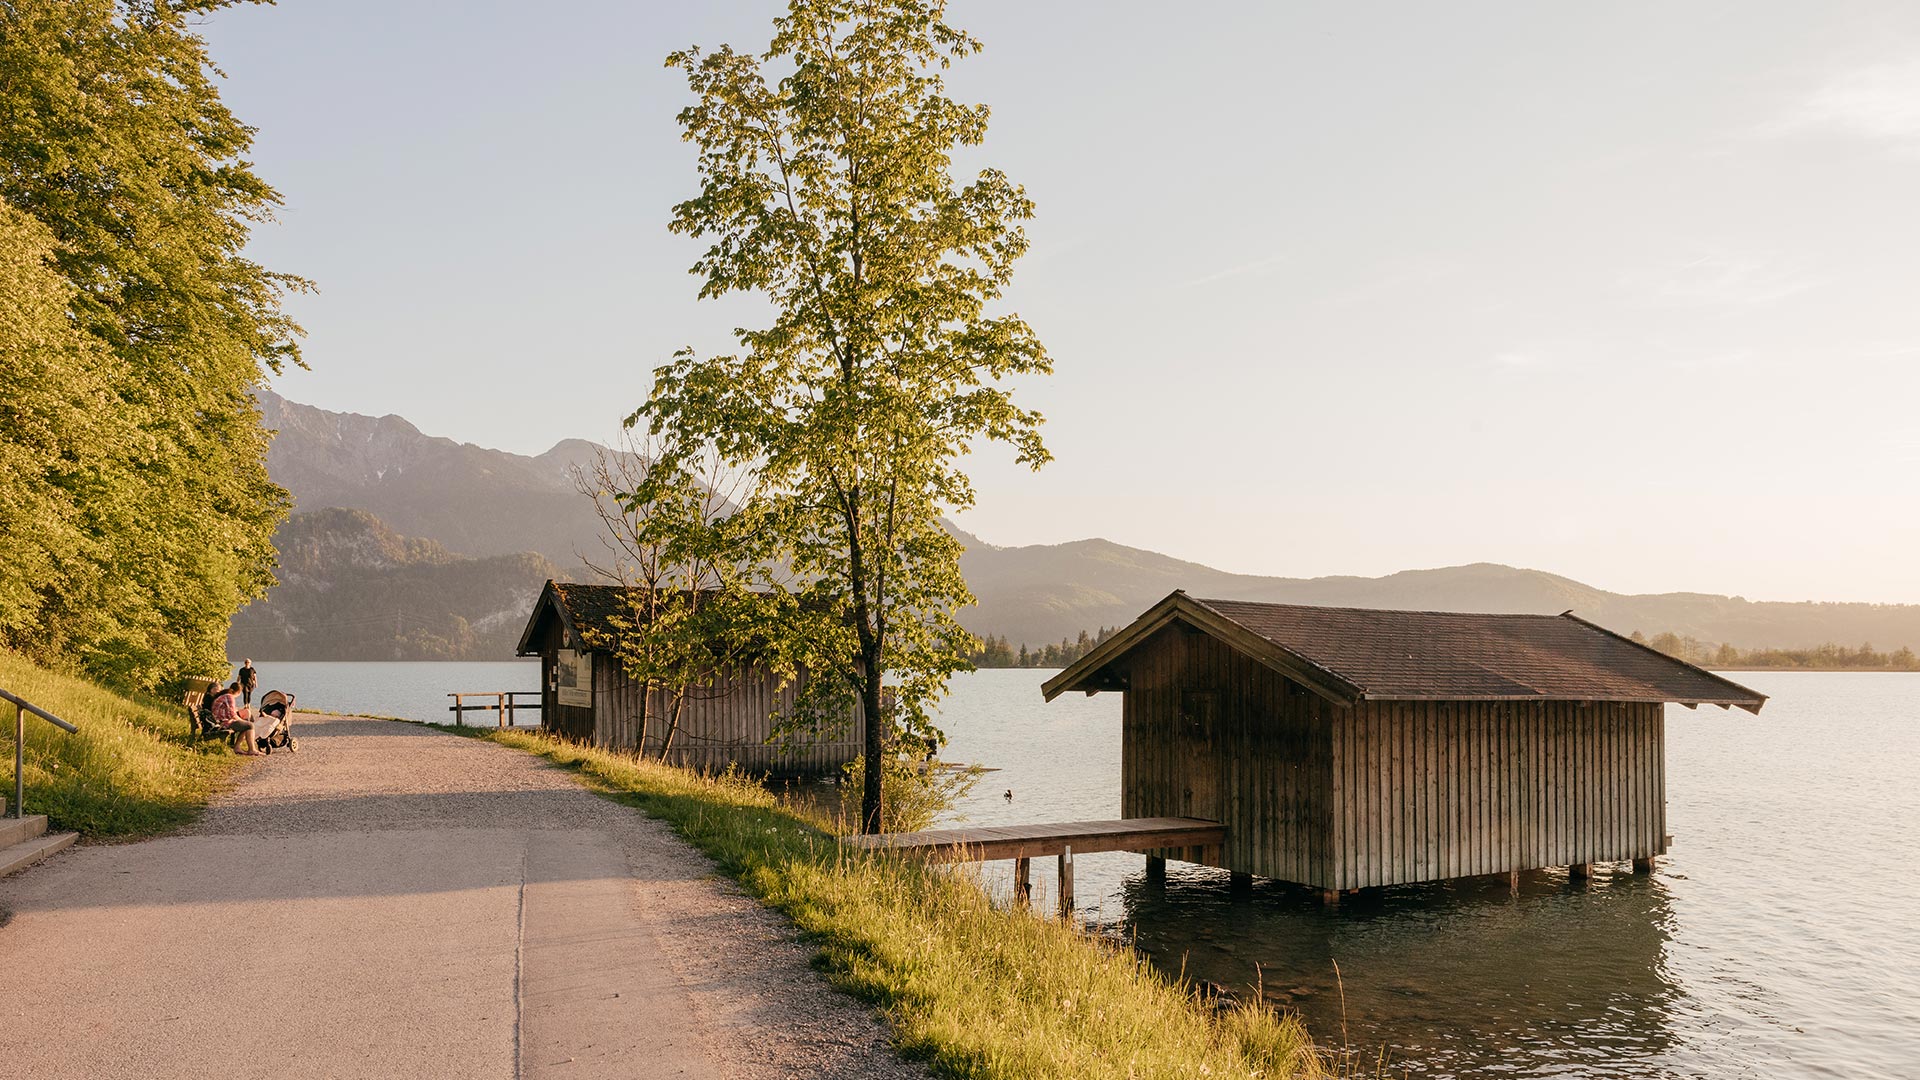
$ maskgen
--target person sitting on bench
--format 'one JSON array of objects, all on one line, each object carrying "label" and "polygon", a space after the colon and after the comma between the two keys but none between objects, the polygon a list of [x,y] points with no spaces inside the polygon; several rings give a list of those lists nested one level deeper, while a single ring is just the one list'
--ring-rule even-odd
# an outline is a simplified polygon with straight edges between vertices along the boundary
[{"label": "person sitting on bench", "polygon": [[236,704],[237,696],[241,688],[239,681],[235,682],[217,692],[212,705],[212,719],[215,726],[226,732],[237,753],[254,757],[260,753],[255,746],[252,734],[254,728],[250,709]]}]

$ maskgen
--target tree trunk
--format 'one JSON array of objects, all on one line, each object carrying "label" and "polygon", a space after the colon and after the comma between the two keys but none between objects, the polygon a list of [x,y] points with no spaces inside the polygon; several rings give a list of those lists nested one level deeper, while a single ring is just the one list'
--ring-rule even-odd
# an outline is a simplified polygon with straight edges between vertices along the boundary
[{"label": "tree trunk", "polygon": [[882,681],[875,658],[868,657],[867,672],[861,684],[861,703],[865,719],[865,733],[862,808],[862,832],[868,834],[882,833],[884,754],[888,719],[882,715]]},{"label": "tree trunk", "polygon": [[666,762],[668,752],[677,729],[686,694],[682,691],[675,696],[668,718],[668,725],[665,732],[659,758],[662,763]]}]

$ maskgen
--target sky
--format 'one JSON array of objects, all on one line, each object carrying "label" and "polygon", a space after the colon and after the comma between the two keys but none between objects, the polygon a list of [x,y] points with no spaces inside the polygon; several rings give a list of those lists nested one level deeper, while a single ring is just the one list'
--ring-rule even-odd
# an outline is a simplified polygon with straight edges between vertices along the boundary
[{"label": "sky", "polygon": [[[1239,572],[1288,576],[1363,575],[1484,561],[1539,568],[1624,592],[1701,591],[1760,599],[1920,601],[1920,4],[1889,3],[1161,3],[952,0],[948,15],[987,46],[948,75],[953,96],[993,108],[986,145],[963,161],[1004,169],[1037,201],[1031,249],[1006,300],[1046,342],[1055,374],[1018,384],[1019,400],[1043,412],[1053,462],[1036,474],[989,446],[970,458],[979,500],[959,523],[995,545],[1053,543],[1098,536]],[[333,410],[404,416],[427,433],[525,454],[573,437],[611,440],[674,349],[727,350],[731,328],[760,317],[751,301],[697,301],[693,241],[667,233],[669,212],[698,182],[673,117],[690,97],[663,57],[688,44],[764,48],[778,3],[282,0],[278,6],[221,11],[203,21],[232,108],[259,131],[253,160],[287,205],[253,240],[251,256],[319,285],[289,306],[306,328],[306,369],[273,380],[286,397]]]}]

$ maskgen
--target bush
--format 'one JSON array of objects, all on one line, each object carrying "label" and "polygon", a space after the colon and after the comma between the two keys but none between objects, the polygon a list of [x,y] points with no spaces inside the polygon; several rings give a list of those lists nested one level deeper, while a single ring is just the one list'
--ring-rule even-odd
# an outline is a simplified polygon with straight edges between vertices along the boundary
[{"label": "bush", "polygon": [[[883,770],[882,832],[920,831],[929,828],[975,787],[986,771],[977,766],[960,767],[893,756],[888,759]],[[856,831],[860,820],[865,760],[862,755],[843,767],[839,785],[840,799],[839,824],[841,831]]]}]

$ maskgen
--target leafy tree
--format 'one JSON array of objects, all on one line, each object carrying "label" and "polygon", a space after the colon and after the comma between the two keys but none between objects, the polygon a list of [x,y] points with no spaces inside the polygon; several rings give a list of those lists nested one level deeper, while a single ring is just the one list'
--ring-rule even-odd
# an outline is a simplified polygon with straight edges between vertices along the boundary
[{"label": "leafy tree", "polygon": [[611,649],[644,694],[635,748],[643,756],[651,749],[666,760],[688,703],[730,691],[725,674],[754,661],[779,669],[778,655],[765,655],[767,603],[750,593],[752,567],[765,564],[764,535],[757,529],[753,507],[740,508],[749,475],[729,472],[713,455],[689,455],[666,434],[628,440],[619,451],[599,451],[592,465],[575,477],[583,492],[594,498],[612,560],[587,560],[588,568],[627,587],[628,608],[616,621],[623,632]]},{"label": "leafy tree", "polygon": [[[1015,406],[1005,379],[1051,370],[1043,345],[1017,314],[990,314],[1028,243],[1021,225],[1033,212],[1024,190],[993,168],[962,184],[952,176],[955,150],[983,142],[989,111],[945,96],[942,71],[981,45],[946,22],[942,0],[793,0],[763,55],[691,48],[667,58],[684,73],[697,100],[679,115],[685,138],[697,147],[700,192],[674,208],[672,230],[710,243],[693,267],[705,299],[742,291],[765,297],[773,311],[769,325],[737,331],[738,352],[709,358],[685,349],[655,373],[654,391],[632,419],[691,454],[707,452],[755,476],[752,510],[775,546],[768,587],[792,598],[785,629],[791,660],[813,672],[810,717],[833,716],[835,699],[858,703],[868,719],[860,813],[864,831],[880,829],[885,757],[932,755],[944,741],[929,712],[973,642],[952,615],[973,599],[958,570],[959,543],[941,526],[941,515],[969,507],[975,497],[960,460],[975,446],[999,441],[1036,469],[1047,460],[1036,413]],[[657,468],[681,467],[671,454]]]},{"label": "leafy tree", "polygon": [[[102,410],[128,463],[115,485],[72,493],[97,532],[86,557],[97,561],[103,585],[85,622],[40,626],[34,635],[45,652],[77,652],[96,673],[148,686],[171,673],[222,663],[228,618],[271,583],[273,526],[285,515],[287,495],[268,480],[263,463],[267,439],[249,389],[267,373],[297,360],[297,328],[280,309],[281,295],[306,283],[265,269],[242,256],[251,224],[269,219],[279,197],[244,160],[253,133],[221,104],[205,44],[188,19],[229,4],[226,0],[9,0],[0,4],[0,199],[44,225],[54,241],[52,267],[71,288],[66,302],[74,324],[112,356],[100,365]],[[68,589],[56,578],[42,580],[43,593]]]},{"label": "leafy tree", "polygon": [[104,561],[94,512],[125,480],[110,419],[113,404],[114,356],[72,323],[68,311],[74,289],[49,266],[55,244],[48,229],[14,208],[0,202],[0,433],[0,615],[0,643],[19,651],[41,653],[44,641],[85,635],[81,627],[97,609]]}]

